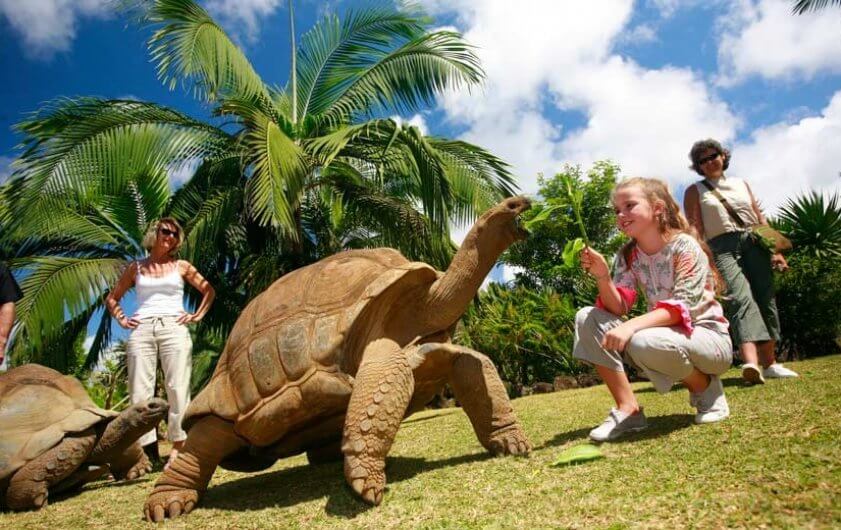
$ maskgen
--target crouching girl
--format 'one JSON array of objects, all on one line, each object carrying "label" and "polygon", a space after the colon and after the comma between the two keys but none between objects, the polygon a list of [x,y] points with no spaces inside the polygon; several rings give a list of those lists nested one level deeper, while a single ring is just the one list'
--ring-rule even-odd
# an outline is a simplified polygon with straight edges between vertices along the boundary
[{"label": "crouching girl", "polygon": [[[581,256],[582,267],[597,279],[599,294],[595,307],[582,308],[577,314],[574,357],[594,365],[617,403],[603,423],[590,432],[590,438],[596,441],[612,440],[628,432],[644,429],[647,425],[643,410],[638,403],[623,367],[624,362],[642,371],[660,393],[667,393],[676,381],[681,381],[690,391],[690,405],[696,408],[695,423],[719,422],[729,416],[729,409],[719,376],[729,368],[732,358],[732,346],[722,308],[715,298],[716,272],[706,249],[696,238],[664,183],[655,179],[633,178],[620,182],[612,194],[619,229],[632,239],[616,255],[612,280],[605,258],[593,249],[585,248]],[[647,301],[647,313],[628,320],[621,319],[633,307],[638,288],[643,291]]]}]

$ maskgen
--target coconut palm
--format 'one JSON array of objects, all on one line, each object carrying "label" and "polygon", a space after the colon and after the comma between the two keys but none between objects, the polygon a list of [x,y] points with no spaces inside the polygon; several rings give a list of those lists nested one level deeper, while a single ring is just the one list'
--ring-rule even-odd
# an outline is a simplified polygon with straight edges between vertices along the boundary
[{"label": "coconut palm", "polygon": [[841,0],[795,0],[793,8],[793,13],[800,15],[810,11],[815,11],[826,8],[831,5],[837,6],[841,6]]},{"label": "coconut palm", "polygon": [[[302,37],[300,49],[293,45],[293,70],[286,88],[270,87],[258,76],[246,57],[204,9],[192,0],[135,0],[125,6],[154,29],[148,45],[160,79],[169,87],[186,86],[213,110],[213,121],[204,123],[172,109],[145,102],[87,98],[65,99],[47,105],[19,125],[24,149],[11,182],[5,188],[8,207],[0,210],[1,249],[14,249],[12,266],[22,272],[25,296],[19,311],[21,326],[11,359],[40,358],[50,344],[64,343],[69,334],[82,332],[90,319],[100,314],[103,296],[127,261],[143,256],[139,243],[148,221],[167,213],[175,215],[186,227],[185,257],[206,273],[220,295],[206,321],[209,327],[228,329],[245,303],[281,274],[342,249],[385,245],[397,247],[410,257],[445,265],[452,252],[449,223],[464,223],[514,189],[506,164],[486,151],[464,142],[426,136],[416,128],[383,116],[416,112],[431,104],[442,91],[476,85],[483,77],[476,57],[456,32],[428,30],[430,21],[420,13],[381,6],[350,13],[342,20],[329,15]],[[92,363],[109,341],[110,319],[104,314],[87,360]],[[196,167],[192,178],[176,193],[171,192],[170,173]]]},{"label": "coconut palm", "polygon": [[836,193],[827,197],[814,191],[789,200],[773,221],[790,239],[797,254],[809,255],[818,258],[836,259],[841,257],[841,197]]}]

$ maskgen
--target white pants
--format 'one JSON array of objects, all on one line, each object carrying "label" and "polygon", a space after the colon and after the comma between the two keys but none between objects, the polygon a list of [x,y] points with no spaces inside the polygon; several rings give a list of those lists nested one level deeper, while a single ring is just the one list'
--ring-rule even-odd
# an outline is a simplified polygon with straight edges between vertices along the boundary
[{"label": "white pants", "polygon": [[[156,375],[158,356],[165,378],[165,387],[169,405],[168,426],[168,438],[172,441],[182,441],[188,436],[181,426],[182,417],[190,401],[191,359],[192,341],[187,327],[176,322],[176,317],[149,317],[140,320],[140,324],[132,331],[126,347],[129,392],[132,404],[144,401],[153,397]],[[155,430],[151,430],[138,440],[144,446],[157,441]]]},{"label": "white pants", "polygon": [[678,326],[647,328],[634,334],[623,352],[605,350],[600,344],[606,332],[622,323],[621,318],[605,310],[593,307],[585,307],[577,312],[575,342],[573,357],[588,363],[605,367],[618,372],[624,372],[623,362],[642,370],[659,393],[668,392],[675,382],[683,380],[691,374],[693,367],[708,375],[721,375],[729,369],[732,361],[732,345],[729,335],[696,325],[690,337]]}]

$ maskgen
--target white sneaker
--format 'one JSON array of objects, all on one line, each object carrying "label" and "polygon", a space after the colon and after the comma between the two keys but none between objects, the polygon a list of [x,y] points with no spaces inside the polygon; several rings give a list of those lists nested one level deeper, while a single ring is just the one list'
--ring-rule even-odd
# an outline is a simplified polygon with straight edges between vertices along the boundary
[{"label": "white sneaker", "polygon": [[712,423],[724,420],[730,415],[729,405],[724,394],[723,386],[719,377],[711,374],[709,386],[703,392],[696,394],[690,393],[690,404],[697,409],[697,413],[695,417],[695,423],[699,424]]},{"label": "white sneaker", "polygon": [[756,364],[750,363],[746,363],[742,365],[742,378],[749,383],[754,384],[764,384],[765,382],[763,375],[759,368]]},{"label": "white sneaker", "polygon": [[799,374],[790,369],[784,367],[781,363],[776,363],[769,366],[763,370],[763,374],[764,378],[772,379],[775,378],[794,378],[799,377]]},{"label": "white sneaker", "polygon": [[636,414],[629,414],[613,407],[607,417],[601,425],[590,431],[589,436],[593,441],[602,442],[615,439],[627,433],[639,431],[647,428],[647,422],[642,407]]}]

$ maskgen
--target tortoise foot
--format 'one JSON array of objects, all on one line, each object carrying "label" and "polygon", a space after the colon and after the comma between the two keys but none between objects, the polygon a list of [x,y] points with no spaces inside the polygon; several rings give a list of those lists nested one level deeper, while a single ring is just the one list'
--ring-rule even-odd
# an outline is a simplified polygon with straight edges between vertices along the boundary
[{"label": "tortoise foot", "polygon": [[181,515],[189,513],[193,509],[199,498],[199,492],[193,489],[185,489],[165,487],[167,489],[161,488],[156,488],[148,498],[144,507],[144,513],[146,521],[157,522],[162,522],[166,517],[175,518]]},{"label": "tortoise foot", "polygon": [[143,453],[140,459],[134,464],[130,468],[121,470],[112,468],[112,474],[116,480],[133,480],[142,477],[153,470],[152,464],[147,455]]},{"label": "tortoise foot", "polygon": [[345,476],[348,483],[355,493],[367,503],[373,505],[379,505],[382,501],[386,480],[384,468],[385,464],[383,460],[378,460],[366,455],[346,455],[344,463]]},{"label": "tortoise foot", "polygon": [[512,426],[491,435],[489,442],[489,450],[495,455],[518,455],[523,456],[528,455],[532,448],[532,445],[519,425]]}]

